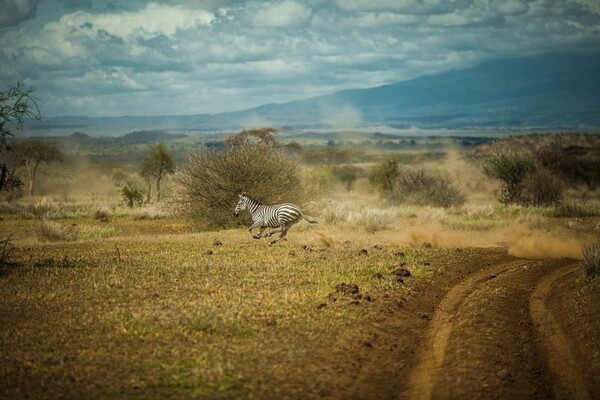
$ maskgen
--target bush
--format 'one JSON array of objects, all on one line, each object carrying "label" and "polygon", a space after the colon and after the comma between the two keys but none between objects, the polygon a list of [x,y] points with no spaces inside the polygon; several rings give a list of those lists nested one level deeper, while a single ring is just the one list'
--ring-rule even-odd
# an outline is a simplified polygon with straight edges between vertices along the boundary
[{"label": "bush", "polygon": [[369,181],[372,185],[376,187],[378,191],[385,194],[391,191],[393,183],[399,174],[399,165],[398,161],[394,160],[389,160],[389,161],[379,164],[371,168],[369,172]]},{"label": "bush", "polygon": [[12,241],[12,237],[10,236],[6,238],[1,240],[0,241],[0,266],[4,266],[10,264],[9,260],[12,252],[16,247],[14,245]]},{"label": "bush", "polygon": [[356,181],[361,175],[362,169],[358,167],[350,165],[344,165],[346,166],[337,167],[333,169],[333,173],[336,177],[344,186],[349,193],[353,188]]},{"label": "bush", "polygon": [[123,198],[128,206],[128,207],[132,208],[137,205],[137,206],[141,206],[143,204],[144,196],[144,191],[138,188],[135,184],[131,182],[127,182],[121,186],[121,193]]},{"label": "bush", "polygon": [[582,251],[582,258],[580,261],[580,265],[583,270],[588,278],[594,278],[600,274],[600,242],[596,242],[583,246]]},{"label": "bush", "polygon": [[[174,197],[175,207],[194,219],[198,226],[203,228],[230,227],[238,225],[240,221],[233,218],[233,210],[238,200],[237,195],[244,192],[259,200],[268,203],[291,202],[302,202],[303,194],[299,165],[277,150],[277,147],[260,143],[249,142],[231,144],[224,150],[206,149],[190,154],[186,163],[176,171],[174,179],[178,190]],[[250,220],[246,213],[244,218]]]},{"label": "bush", "polygon": [[391,199],[404,203],[422,206],[450,207],[462,204],[465,200],[464,196],[458,187],[446,177],[435,175],[423,168],[407,168],[400,171],[397,176],[392,182],[392,186],[389,195]]},{"label": "bush", "polygon": [[96,210],[93,215],[93,219],[100,220],[98,221],[104,222],[108,222],[110,219],[110,215],[108,211],[104,210]]},{"label": "bush", "polygon": [[501,180],[503,184],[500,197],[500,201],[507,204],[522,202],[522,184],[527,174],[533,172],[536,168],[535,162],[533,156],[528,152],[513,146],[495,144],[484,157],[483,170],[486,175]]},{"label": "bush", "polygon": [[579,202],[571,200],[572,201],[564,202],[557,206],[553,214],[554,217],[585,218],[588,217],[596,217],[600,216],[600,206],[598,203],[590,202],[579,201]]},{"label": "bush", "polygon": [[585,184],[588,188],[592,189],[597,185],[600,180],[600,159],[592,155],[593,152],[574,146],[565,149],[559,147],[543,148],[536,152],[536,158],[539,163],[562,177],[572,185],[581,184]]},{"label": "bush", "polygon": [[40,239],[50,241],[72,241],[76,240],[77,236],[76,232],[70,230],[65,226],[58,223],[47,221],[42,221],[42,224],[40,225],[39,234]]},{"label": "bush", "polygon": [[563,182],[551,173],[548,169],[542,168],[528,174],[524,180],[522,190],[522,202],[529,205],[546,207],[555,205],[559,203],[561,199],[563,190]]}]

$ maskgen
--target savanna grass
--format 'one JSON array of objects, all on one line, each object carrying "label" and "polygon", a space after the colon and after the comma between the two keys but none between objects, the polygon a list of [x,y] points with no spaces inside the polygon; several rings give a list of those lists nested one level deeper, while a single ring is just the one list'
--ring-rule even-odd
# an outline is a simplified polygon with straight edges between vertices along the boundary
[{"label": "savanna grass", "polygon": [[[341,334],[358,341],[369,335],[369,321],[377,317],[377,310],[387,301],[403,293],[409,286],[395,282],[389,274],[402,260],[417,279],[429,279],[435,270],[424,266],[422,259],[442,255],[443,249],[404,248],[401,261],[395,254],[399,248],[389,242],[381,243],[373,235],[351,232],[325,233],[320,235],[310,230],[288,234],[289,239],[269,248],[265,242],[252,240],[244,230],[171,235],[168,221],[115,219],[116,232],[132,232],[129,236],[104,237],[98,234],[96,240],[56,241],[15,248],[12,258],[22,267],[11,269],[3,278],[0,295],[5,300],[0,304],[3,326],[0,330],[0,362],[5,390],[17,397],[23,394],[19,372],[10,366],[27,354],[31,382],[43,382],[43,394],[53,397],[94,397],[106,393],[119,397],[236,397],[250,393],[263,398],[276,386],[284,397],[307,391],[315,394],[328,385],[326,378],[302,381],[296,368],[310,364],[315,357],[330,357]],[[362,297],[357,300],[335,290],[340,283],[357,284]],[[16,338],[7,334],[14,329],[20,332]],[[387,278],[373,278],[378,272]]]}]

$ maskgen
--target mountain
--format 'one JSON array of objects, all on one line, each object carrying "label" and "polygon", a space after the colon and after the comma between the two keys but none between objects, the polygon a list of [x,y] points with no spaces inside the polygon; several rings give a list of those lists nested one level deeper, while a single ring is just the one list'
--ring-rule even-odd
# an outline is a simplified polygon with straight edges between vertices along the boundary
[{"label": "mountain", "polygon": [[471,68],[456,70],[374,88],[345,90],[329,95],[281,104],[268,104],[242,111],[210,115],[95,118],[85,117],[65,117],[47,118],[32,127],[40,129],[71,128],[86,132],[111,131],[117,134],[133,130],[179,130],[230,131],[259,125],[279,127],[284,126],[305,129],[327,128],[336,129],[387,125],[396,128],[414,127],[440,129],[504,128],[511,129],[536,128],[541,129],[592,129],[600,127],[600,53],[594,54],[546,54],[530,57],[492,60]]}]

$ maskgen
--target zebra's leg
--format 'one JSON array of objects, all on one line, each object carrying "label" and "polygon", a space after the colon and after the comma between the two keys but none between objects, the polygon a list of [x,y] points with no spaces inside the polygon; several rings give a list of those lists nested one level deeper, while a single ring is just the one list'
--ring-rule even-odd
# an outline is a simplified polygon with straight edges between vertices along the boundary
[{"label": "zebra's leg", "polygon": [[281,232],[279,236],[276,239],[272,240],[269,244],[270,246],[274,244],[280,240],[284,237],[285,237],[289,228],[289,226],[287,226],[283,225],[281,228]]},{"label": "zebra's leg", "polygon": [[[260,239],[262,231],[266,228],[262,227],[261,226],[261,221],[255,221],[248,229],[249,232],[252,238],[253,237],[255,239]],[[253,234],[252,231],[254,228],[258,228],[256,227],[260,227],[259,234]]]},{"label": "zebra's leg", "polygon": [[259,230],[258,234],[253,236],[253,238],[258,239],[262,238],[260,237],[265,237],[269,235],[263,235],[264,230],[265,232],[266,227],[260,227]]},{"label": "zebra's leg", "polygon": [[265,235],[265,237],[269,237],[276,233],[281,232],[283,228],[281,226],[280,228],[273,230]]}]

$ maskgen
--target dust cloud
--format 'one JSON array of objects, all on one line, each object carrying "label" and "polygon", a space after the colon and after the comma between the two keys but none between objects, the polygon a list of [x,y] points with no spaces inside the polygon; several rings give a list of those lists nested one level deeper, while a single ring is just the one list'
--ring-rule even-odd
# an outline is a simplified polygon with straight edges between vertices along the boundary
[{"label": "dust cloud", "polygon": [[521,258],[536,259],[559,258],[564,258],[581,259],[581,253],[582,243],[578,240],[571,238],[546,232],[540,232],[532,231],[517,238],[510,246],[508,250],[509,255]]},{"label": "dust cloud", "polygon": [[553,233],[541,230],[531,229],[522,225],[517,225],[483,231],[477,231],[455,230],[442,227],[438,225],[425,223],[417,227],[410,227],[387,235],[390,242],[412,247],[420,247],[430,243],[432,247],[449,248],[479,248],[500,247],[507,248],[509,255],[521,258],[532,259],[566,258],[581,259],[581,248],[587,241],[585,237],[577,238],[571,237],[566,233]]}]

